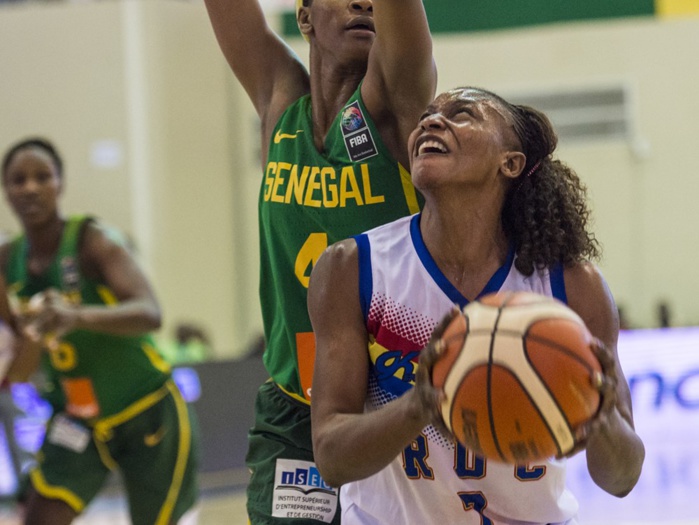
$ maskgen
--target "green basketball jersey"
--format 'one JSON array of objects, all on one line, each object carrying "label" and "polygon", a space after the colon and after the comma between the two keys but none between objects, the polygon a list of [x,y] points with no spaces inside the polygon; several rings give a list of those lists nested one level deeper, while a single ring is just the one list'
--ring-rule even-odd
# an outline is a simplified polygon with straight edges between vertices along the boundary
[{"label": "green basketball jersey", "polygon": [[[57,410],[65,410],[76,417],[92,421],[114,415],[162,386],[170,376],[169,366],[159,355],[150,335],[127,337],[76,329],[63,336],[57,348],[43,353],[42,367],[47,377],[45,396]],[[35,294],[50,288],[59,290],[66,301],[78,304],[116,304],[116,298],[105,284],[89,280],[80,273],[78,253],[79,240],[86,222],[93,219],[83,217],[71,217],[66,223],[56,256],[45,272],[38,276],[28,275],[26,263],[29,242],[23,234],[13,241],[6,273],[9,292],[21,303],[28,301]]]},{"label": "green basketball jersey", "polygon": [[323,152],[319,152],[314,145],[310,95],[304,96],[287,108],[274,129],[259,199],[259,217],[261,248],[261,274],[260,295],[267,347],[263,358],[270,376],[288,393],[305,402],[309,401],[315,345],[307,307],[307,289],[312,268],[326,247],[335,242],[404,216],[418,212],[423,201],[412,185],[409,174],[392,156],[382,142],[379,134],[364,105],[358,88],[334,121],[326,139]]}]

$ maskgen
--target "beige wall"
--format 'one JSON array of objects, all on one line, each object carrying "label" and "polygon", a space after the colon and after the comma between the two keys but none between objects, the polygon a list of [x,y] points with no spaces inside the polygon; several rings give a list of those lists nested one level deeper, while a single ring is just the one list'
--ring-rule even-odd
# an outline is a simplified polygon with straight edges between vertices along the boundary
[{"label": "beige wall", "polygon": [[[176,322],[185,319],[197,321],[210,331],[216,351],[221,355],[237,354],[254,337],[260,326],[256,294],[256,225],[254,208],[258,189],[246,190],[241,183],[257,172],[245,164],[254,159],[246,134],[255,123],[244,114],[250,111],[220,54],[201,3],[127,0],[110,2],[11,5],[0,8],[0,80],[3,96],[0,100],[0,143],[4,149],[12,142],[29,134],[43,134],[56,142],[66,161],[66,189],[63,208],[66,213],[92,213],[124,229],[135,240],[142,263],[159,294],[165,317],[164,335],[168,335]],[[0,229],[15,232],[18,226],[5,205],[0,206]],[[105,165],[92,160],[93,153],[106,143],[113,160]]]},{"label": "beige wall", "polygon": [[[0,10],[0,146],[28,134],[41,133],[55,139],[67,162],[66,212],[92,212],[125,229],[136,240],[143,264],[157,289],[165,312],[166,332],[180,319],[195,319],[211,332],[219,356],[240,354],[261,328],[257,294],[257,193],[259,177],[257,119],[249,103],[220,55],[202,2],[118,0],[110,2],[3,6]],[[573,165],[588,184],[596,218],[596,230],[605,250],[601,265],[613,291],[635,324],[651,326],[655,323],[654,302],[665,297],[671,302],[677,324],[699,324],[699,275],[693,268],[699,234],[699,180],[692,161],[699,131],[699,71],[695,64],[699,48],[699,19],[667,21],[640,19],[615,22],[576,24],[482,34],[436,37],[435,54],[440,72],[440,90],[463,84],[481,85],[506,95],[539,90],[624,83],[633,95],[637,141],[561,145],[559,156]],[[99,140],[122,151],[122,161],[104,168],[90,158]],[[0,206],[0,228],[16,232],[17,226],[5,206]],[[295,38],[291,43],[303,58],[308,53],[305,42]]]}]

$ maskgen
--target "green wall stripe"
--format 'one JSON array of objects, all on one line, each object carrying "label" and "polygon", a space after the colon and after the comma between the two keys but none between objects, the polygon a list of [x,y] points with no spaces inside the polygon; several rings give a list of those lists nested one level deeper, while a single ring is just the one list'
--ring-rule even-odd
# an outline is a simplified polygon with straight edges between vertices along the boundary
[{"label": "green wall stripe", "polygon": [[[654,0],[428,0],[423,0],[433,34],[444,33],[453,33],[494,30],[554,23],[645,16],[654,16]],[[283,34],[287,36],[298,36],[294,12],[283,15]]]}]

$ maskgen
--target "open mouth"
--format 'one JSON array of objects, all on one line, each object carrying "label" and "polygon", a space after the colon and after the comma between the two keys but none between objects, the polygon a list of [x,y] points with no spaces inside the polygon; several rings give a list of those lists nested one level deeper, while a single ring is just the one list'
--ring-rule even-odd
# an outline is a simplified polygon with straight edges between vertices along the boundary
[{"label": "open mouth", "polygon": [[448,150],[445,145],[441,142],[434,139],[428,138],[419,143],[417,150],[417,155],[434,154],[444,154],[448,152]]}]

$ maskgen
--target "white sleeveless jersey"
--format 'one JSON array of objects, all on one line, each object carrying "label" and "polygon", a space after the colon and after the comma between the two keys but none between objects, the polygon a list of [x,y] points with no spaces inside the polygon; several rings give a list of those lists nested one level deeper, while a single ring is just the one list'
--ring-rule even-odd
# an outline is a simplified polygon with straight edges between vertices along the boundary
[{"label": "white sleeveless jersey", "polygon": [[[509,525],[574,523],[579,504],[565,486],[565,460],[549,460],[534,464],[516,466],[483,459],[443,436],[430,425],[387,467],[371,477],[341,486],[342,525],[474,524],[478,525],[505,524]],[[359,249],[360,298],[369,333],[371,366],[367,410],[374,410],[397,398],[413,386],[419,353],[427,344],[434,328],[455,303],[462,307],[469,303],[444,276],[426,249],[419,230],[420,215],[414,215],[372,230],[355,238]],[[527,278],[515,269],[513,252],[504,265],[494,275],[480,295],[503,290],[526,290],[565,300],[562,268],[536,272]]]}]

